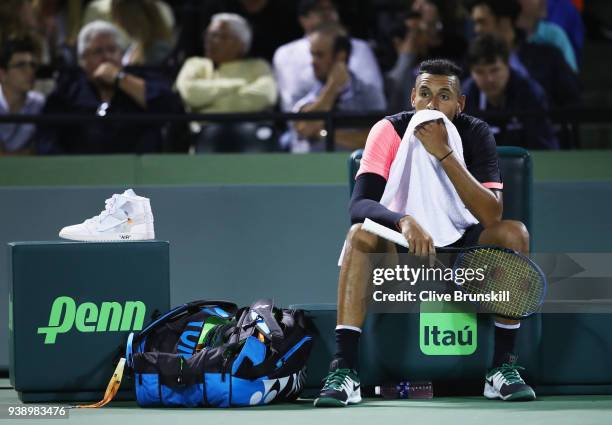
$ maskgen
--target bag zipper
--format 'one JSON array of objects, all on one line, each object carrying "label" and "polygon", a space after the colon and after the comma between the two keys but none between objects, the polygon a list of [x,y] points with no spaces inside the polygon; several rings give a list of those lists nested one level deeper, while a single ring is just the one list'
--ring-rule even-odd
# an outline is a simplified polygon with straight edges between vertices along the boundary
[{"label": "bag zipper", "polygon": [[179,356],[179,367],[180,367],[179,371],[179,375],[177,379],[178,384],[182,384],[183,378],[182,376],[183,372],[183,366],[184,360],[182,356]]}]

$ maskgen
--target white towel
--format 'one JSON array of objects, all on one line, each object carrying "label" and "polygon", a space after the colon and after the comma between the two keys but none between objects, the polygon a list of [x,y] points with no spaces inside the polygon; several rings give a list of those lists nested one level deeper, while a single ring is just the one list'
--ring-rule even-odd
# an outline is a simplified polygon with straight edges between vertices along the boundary
[{"label": "white towel", "polygon": [[[424,110],[415,113],[409,124],[390,169],[390,173],[380,203],[390,210],[414,217],[419,224],[432,236],[435,246],[442,247],[450,244],[460,239],[466,228],[479,222],[465,206],[437,158],[427,152],[422,144],[414,134],[415,127],[424,122],[443,119],[447,130],[449,145],[460,162],[465,167],[462,142],[456,127],[443,113],[435,110]],[[344,254],[345,243],[338,262],[340,267]]]},{"label": "white towel", "polygon": [[466,228],[478,222],[464,204],[444,170],[439,160],[427,152],[423,145],[414,134],[415,129],[419,124],[434,120],[443,119],[448,135],[448,142],[455,155],[464,167],[463,148],[461,139],[455,126],[443,113],[435,110],[424,110],[416,113],[411,119],[390,169],[390,173],[380,203],[390,210],[412,216],[432,236],[435,246],[446,246],[460,239]]}]

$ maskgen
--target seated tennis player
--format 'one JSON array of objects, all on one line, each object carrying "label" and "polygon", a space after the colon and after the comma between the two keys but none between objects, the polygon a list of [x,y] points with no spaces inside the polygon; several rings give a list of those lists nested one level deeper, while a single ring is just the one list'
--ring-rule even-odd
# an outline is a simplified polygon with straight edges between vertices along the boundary
[{"label": "seated tennis player", "polygon": [[[367,218],[401,232],[410,244],[409,252],[419,256],[435,255],[435,246],[468,247],[478,245],[496,245],[527,254],[529,247],[529,233],[521,222],[502,219],[502,187],[495,140],[487,124],[478,119],[462,113],[466,99],[460,92],[460,69],[448,60],[429,60],[421,64],[411,98],[415,111],[403,112],[383,119],[373,126],[368,136],[350,205],[351,227],[346,238],[339,279],[337,325],[335,332],[337,350],[319,397],[314,402],[315,406],[344,406],[361,402],[360,383],[358,373],[358,345],[367,308],[366,300],[371,279],[368,253],[397,253],[397,245],[361,229],[361,223]],[[485,377],[484,396],[491,399],[514,400],[532,400],[536,397],[532,388],[519,375],[515,345],[520,325],[519,321],[495,318],[495,342],[493,364]],[[403,167],[414,167],[418,172],[405,173],[391,166],[399,160]],[[447,133],[444,116],[455,125],[457,132]],[[421,120],[425,117],[443,117],[413,125],[410,120]],[[412,136],[412,149],[407,143]]]}]

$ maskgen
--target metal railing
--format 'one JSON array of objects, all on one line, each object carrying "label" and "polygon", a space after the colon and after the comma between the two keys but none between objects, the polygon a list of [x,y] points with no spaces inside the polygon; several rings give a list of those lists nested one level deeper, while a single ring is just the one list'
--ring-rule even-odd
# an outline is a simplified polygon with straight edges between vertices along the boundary
[{"label": "metal railing", "polygon": [[[205,114],[195,113],[165,114],[152,113],[132,114],[111,114],[104,116],[100,116],[93,114],[58,114],[26,115],[16,114],[0,115],[0,123],[24,123],[70,125],[92,122],[100,123],[105,122],[161,123],[214,122],[220,123],[243,122],[284,122],[302,120],[325,120],[326,138],[326,151],[335,151],[334,133],[337,128],[368,128],[389,113],[382,112],[366,112],[368,113],[331,111],[327,112],[292,113],[278,112],[236,113],[209,113]],[[553,123],[563,125],[564,131],[569,132],[574,149],[580,147],[579,127],[583,124],[608,124],[612,126],[612,107],[594,108],[575,108],[553,109],[548,111],[536,110],[528,110],[501,112],[485,111],[477,116],[485,120],[500,120],[516,117],[520,118],[527,117],[545,119],[550,119]]]}]

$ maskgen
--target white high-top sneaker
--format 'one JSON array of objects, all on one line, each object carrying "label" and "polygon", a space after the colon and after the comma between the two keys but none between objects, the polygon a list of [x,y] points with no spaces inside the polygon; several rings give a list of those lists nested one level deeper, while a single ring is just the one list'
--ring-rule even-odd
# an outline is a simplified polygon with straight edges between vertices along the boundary
[{"label": "white high-top sneaker", "polygon": [[96,241],[100,242],[109,241],[144,240],[150,240],[155,238],[154,221],[149,199],[136,195],[131,188],[120,194],[115,194],[105,201],[106,206],[104,211],[99,215],[86,220],[80,224],[65,227],[58,233],[61,238],[80,241]]}]

